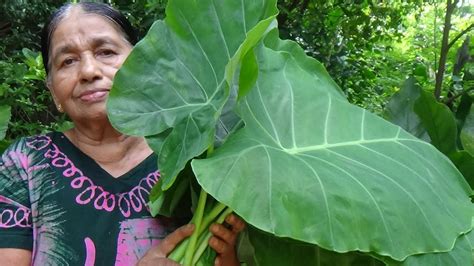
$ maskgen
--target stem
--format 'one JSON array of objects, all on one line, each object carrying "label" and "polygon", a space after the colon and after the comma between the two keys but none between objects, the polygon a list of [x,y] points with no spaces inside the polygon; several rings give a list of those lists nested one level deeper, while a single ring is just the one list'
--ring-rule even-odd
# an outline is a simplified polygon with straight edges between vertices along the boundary
[{"label": "stem", "polygon": [[208,242],[211,237],[212,237],[212,233],[208,231],[200,237],[198,242],[199,244],[198,248],[196,250],[192,264],[193,265],[195,265],[201,257],[204,252],[208,246]]},{"label": "stem", "polygon": [[[195,250],[199,250],[199,249],[203,242],[206,244],[209,238],[205,239],[203,233],[209,226],[212,221],[218,217],[221,212],[227,207],[223,204],[218,202],[214,207],[202,220],[201,224],[200,229],[197,233],[199,236],[197,243],[201,243],[199,247]],[[191,239],[186,239],[167,257],[177,262],[182,262],[185,253]],[[201,254],[196,251],[195,254]],[[206,247],[208,245],[203,245]],[[195,264],[193,261],[193,265]]]},{"label": "stem", "polygon": [[474,28],[474,23],[472,24],[462,31],[454,38],[450,41],[448,45],[448,49],[452,47],[456,42],[456,41],[473,28]]},{"label": "stem", "polygon": [[[212,233],[208,231],[199,238],[199,245],[194,255],[193,264],[191,265],[195,265],[202,255],[206,249],[208,245],[209,238],[212,237]],[[226,208],[219,216],[216,220],[216,223],[223,223],[225,219],[229,214],[233,212],[233,210],[228,207],[224,206]]]},{"label": "stem", "polygon": [[198,233],[201,229],[201,224],[203,216],[205,206],[206,202],[207,194],[202,188],[201,190],[197,208],[193,218],[195,226],[195,230],[189,239],[189,244],[186,251],[184,259],[184,265],[186,266],[190,266],[192,262],[196,244],[198,236],[200,235]]},{"label": "stem", "polygon": [[219,202],[218,202],[214,208],[204,217],[201,224],[202,224],[198,233],[198,235],[201,235],[203,231],[207,229],[211,223],[227,206]]},{"label": "stem", "polygon": [[460,93],[456,94],[452,96],[448,99],[445,102],[445,104],[449,105],[450,104],[456,99],[464,94],[465,94],[473,90],[474,90],[474,87],[470,88]]},{"label": "stem", "polygon": [[168,256],[168,258],[172,260],[177,262],[181,262],[183,258],[187,248],[189,244],[189,239],[186,239],[177,246]]}]

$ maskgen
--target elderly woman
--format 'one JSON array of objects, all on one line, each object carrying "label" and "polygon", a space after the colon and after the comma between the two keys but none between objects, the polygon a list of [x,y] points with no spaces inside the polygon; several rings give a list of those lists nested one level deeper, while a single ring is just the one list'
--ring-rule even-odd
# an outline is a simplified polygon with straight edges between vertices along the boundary
[{"label": "elderly woman", "polygon": [[[143,138],[126,136],[116,131],[107,120],[105,104],[115,74],[130,52],[137,39],[133,29],[123,15],[104,4],[82,3],[65,5],[58,10],[44,27],[42,39],[42,51],[45,68],[48,74],[47,84],[58,110],[67,114],[74,123],[74,128],[62,133],[57,132],[20,139],[3,154],[0,166],[0,265],[120,265],[175,265],[165,257],[179,242],[192,233],[193,225],[183,226],[173,232],[180,224],[179,220],[160,218],[152,218],[146,205],[148,193],[159,177],[156,164],[157,158]],[[230,230],[221,225],[213,225],[210,229],[214,236],[210,241],[210,246],[217,252],[216,265],[238,265],[235,253],[235,241],[244,224],[238,217],[231,215],[226,220],[230,225]]]}]

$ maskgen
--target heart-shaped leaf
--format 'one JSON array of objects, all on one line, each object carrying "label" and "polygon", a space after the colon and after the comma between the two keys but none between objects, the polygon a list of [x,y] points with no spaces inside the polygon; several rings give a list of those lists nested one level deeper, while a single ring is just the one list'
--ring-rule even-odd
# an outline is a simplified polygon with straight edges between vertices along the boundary
[{"label": "heart-shaped leaf", "polygon": [[344,253],[342,254],[325,250],[317,246],[287,238],[279,238],[254,228],[250,227],[249,232],[250,241],[254,249],[254,256],[259,265],[285,266],[290,265],[307,265],[330,266],[360,266],[364,265],[379,266],[386,264],[368,255],[357,252]]},{"label": "heart-shaped leaf", "polygon": [[452,250],[448,252],[434,253],[418,255],[408,257],[405,261],[401,262],[394,261],[390,260],[385,261],[388,266],[421,266],[434,265],[443,266],[447,265],[452,266],[462,266],[473,265],[474,262],[472,254],[474,241],[473,243],[474,232],[471,231],[467,234],[460,236],[456,242]]},{"label": "heart-shaped leaf", "polygon": [[176,176],[190,159],[200,154],[214,142],[215,128],[223,107],[227,101],[230,87],[241,60],[259,41],[272,23],[277,13],[276,0],[253,0],[231,1],[204,0],[200,1],[170,0],[166,10],[166,19],[155,23],[142,41],[138,43],[116,76],[108,102],[108,112],[111,123],[120,131],[129,135],[154,136],[168,129],[173,128],[165,138],[150,146],[159,154],[159,163],[165,189],[171,186]]},{"label": "heart-shaped leaf", "polygon": [[448,159],[431,145],[414,137],[398,127],[362,109],[348,103],[319,63],[313,59],[300,56],[304,52],[295,42],[280,41],[275,34],[270,34],[256,52],[259,71],[257,84],[238,105],[240,115],[246,126],[234,134],[208,159],[192,161],[192,166],[198,181],[206,191],[218,200],[232,208],[248,222],[260,229],[280,237],[288,237],[339,252],[355,251],[372,252],[400,261],[413,254],[451,250],[458,236],[471,229],[471,205],[469,197],[471,190],[462,176]]}]

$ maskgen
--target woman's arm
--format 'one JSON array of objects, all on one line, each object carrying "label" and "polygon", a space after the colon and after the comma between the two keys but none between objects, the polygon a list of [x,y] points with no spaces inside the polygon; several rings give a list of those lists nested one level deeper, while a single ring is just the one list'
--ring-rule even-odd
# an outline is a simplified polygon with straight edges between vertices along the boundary
[{"label": "woman's arm", "polygon": [[3,266],[30,266],[31,264],[31,260],[32,252],[28,250],[11,248],[0,248],[0,252],[1,264]]}]

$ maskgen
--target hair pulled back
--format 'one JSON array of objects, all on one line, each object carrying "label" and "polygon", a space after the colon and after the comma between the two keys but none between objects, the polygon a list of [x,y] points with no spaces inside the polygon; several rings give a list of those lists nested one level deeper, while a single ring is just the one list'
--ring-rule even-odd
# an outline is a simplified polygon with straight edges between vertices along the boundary
[{"label": "hair pulled back", "polygon": [[47,74],[49,73],[49,55],[52,36],[55,30],[64,17],[68,14],[71,9],[78,6],[85,14],[95,14],[105,18],[117,25],[122,32],[126,40],[133,46],[138,42],[138,35],[135,29],[123,14],[108,5],[103,3],[87,2],[79,2],[81,3],[73,4],[69,3],[62,6],[51,15],[48,21],[43,27],[41,35],[41,50],[43,63]]}]

